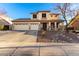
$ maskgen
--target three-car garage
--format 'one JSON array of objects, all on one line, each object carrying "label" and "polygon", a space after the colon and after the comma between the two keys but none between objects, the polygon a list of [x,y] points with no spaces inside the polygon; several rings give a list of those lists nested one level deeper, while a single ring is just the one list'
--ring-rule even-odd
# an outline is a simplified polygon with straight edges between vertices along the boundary
[{"label": "three-car garage", "polygon": [[13,25],[13,30],[39,30],[39,23],[19,23],[18,25],[18,21],[17,23]]}]

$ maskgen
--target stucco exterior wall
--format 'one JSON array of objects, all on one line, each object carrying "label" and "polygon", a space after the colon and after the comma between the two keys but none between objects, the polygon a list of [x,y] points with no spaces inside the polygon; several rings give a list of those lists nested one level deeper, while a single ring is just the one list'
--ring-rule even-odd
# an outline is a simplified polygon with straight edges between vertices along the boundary
[{"label": "stucco exterior wall", "polygon": [[[58,20],[59,19],[59,15],[56,16],[56,14],[52,14],[49,12],[41,12],[37,13],[37,20]],[[46,13],[46,18],[42,18],[42,13]],[[34,19],[32,14],[32,19],[35,20],[35,17]]]},{"label": "stucco exterior wall", "polygon": [[[40,20],[49,20],[49,15],[50,13],[45,12],[41,12],[37,14],[37,19]],[[46,13],[46,18],[42,18],[42,13]]]},{"label": "stucco exterior wall", "polygon": [[52,20],[58,20],[59,19],[59,15],[57,15],[57,16],[53,14],[54,15],[49,15],[49,19]]}]

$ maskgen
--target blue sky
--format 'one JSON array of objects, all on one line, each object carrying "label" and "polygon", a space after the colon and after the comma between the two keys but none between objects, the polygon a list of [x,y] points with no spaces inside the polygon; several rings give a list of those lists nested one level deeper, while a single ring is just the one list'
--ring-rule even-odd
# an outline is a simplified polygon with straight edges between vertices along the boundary
[{"label": "blue sky", "polygon": [[7,13],[7,15],[14,19],[19,18],[31,18],[31,14],[30,13],[39,11],[44,10],[50,10],[52,12],[57,12],[54,10],[57,4],[55,3],[0,3],[0,8],[5,9]]},{"label": "blue sky", "polygon": [[[14,19],[19,18],[31,18],[31,13],[34,12],[45,10],[49,10],[54,13],[58,13],[56,9],[55,11],[55,9],[58,4],[59,3],[0,3],[0,9],[4,10],[3,9],[7,12],[7,15]],[[77,9],[79,6],[79,4],[72,4],[71,8],[73,9]]]}]

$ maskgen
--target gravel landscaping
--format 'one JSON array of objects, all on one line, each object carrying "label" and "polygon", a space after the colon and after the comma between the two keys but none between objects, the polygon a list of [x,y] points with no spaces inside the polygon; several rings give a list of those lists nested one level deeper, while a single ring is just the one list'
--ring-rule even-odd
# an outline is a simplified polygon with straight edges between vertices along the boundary
[{"label": "gravel landscaping", "polygon": [[79,43],[79,35],[76,34],[71,32],[67,33],[66,32],[62,32],[58,31],[60,32],[50,31],[45,31],[45,34],[43,34],[43,31],[39,31],[38,34],[37,42],[48,42],[61,43]]}]

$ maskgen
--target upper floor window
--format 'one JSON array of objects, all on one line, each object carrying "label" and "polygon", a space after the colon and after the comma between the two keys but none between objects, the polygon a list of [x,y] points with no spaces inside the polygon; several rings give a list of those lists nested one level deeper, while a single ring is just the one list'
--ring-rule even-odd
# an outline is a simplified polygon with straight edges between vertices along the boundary
[{"label": "upper floor window", "polygon": [[35,14],[33,14],[33,18],[37,18],[37,15]]},{"label": "upper floor window", "polygon": [[42,16],[42,18],[46,18],[46,13],[43,13]]}]

